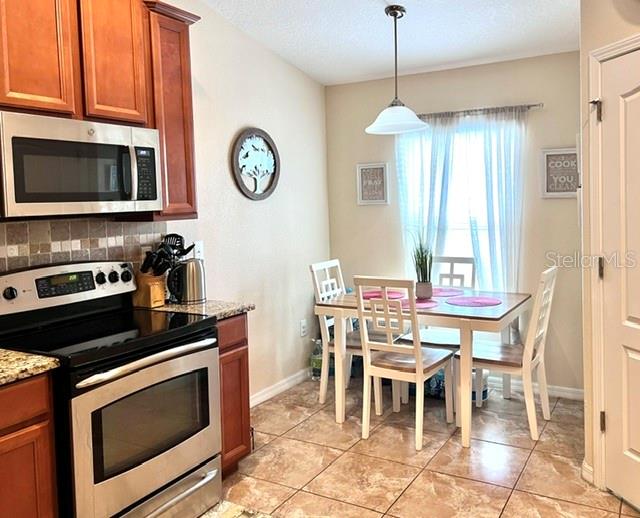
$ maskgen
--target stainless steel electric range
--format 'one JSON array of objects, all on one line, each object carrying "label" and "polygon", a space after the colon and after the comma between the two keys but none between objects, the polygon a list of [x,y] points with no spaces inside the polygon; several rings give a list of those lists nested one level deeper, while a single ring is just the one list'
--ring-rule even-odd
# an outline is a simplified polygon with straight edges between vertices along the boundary
[{"label": "stainless steel electric range", "polygon": [[195,517],[219,501],[221,491],[219,375],[216,321],[213,317],[132,308],[131,297],[135,284],[131,264],[118,262],[86,262],[39,267],[0,275],[0,344],[4,348],[57,357],[62,366],[54,372],[54,403],[60,516],[85,518],[117,516]]}]

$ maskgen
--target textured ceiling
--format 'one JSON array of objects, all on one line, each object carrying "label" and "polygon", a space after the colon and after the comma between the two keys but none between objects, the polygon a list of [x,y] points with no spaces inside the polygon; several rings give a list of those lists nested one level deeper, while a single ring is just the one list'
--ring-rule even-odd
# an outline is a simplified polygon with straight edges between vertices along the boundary
[{"label": "textured ceiling", "polygon": [[[540,55],[579,49],[579,0],[403,0],[408,14],[398,22],[399,32],[400,73],[404,74]],[[384,8],[389,2],[382,0],[206,0],[226,19],[267,47],[323,84],[335,84],[391,76],[393,72],[393,37],[392,20],[384,14]]]}]

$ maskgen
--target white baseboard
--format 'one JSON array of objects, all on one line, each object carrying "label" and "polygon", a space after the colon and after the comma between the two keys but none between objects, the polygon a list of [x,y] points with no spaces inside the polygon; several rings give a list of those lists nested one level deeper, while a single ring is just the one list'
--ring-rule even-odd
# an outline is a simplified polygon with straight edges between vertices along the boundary
[{"label": "white baseboard", "polygon": [[[548,385],[549,396],[575,400],[584,400],[584,390],[568,387]],[[502,375],[490,375],[488,383],[490,388],[502,389]],[[522,392],[522,383],[521,379],[512,377],[511,385],[513,389]],[[534,391],[538,393],[538,384],[534,382]]]},{"label": "white baseboard", "polygon": [[588,482],[592,484],[594,479],[593,468],[583,460],[581,470],[582,478]]},{"label": "white baseboard", "polygon": [[311,373],[309,368],[305,368],[290,376],[250,396],[250,407],[254,407],[261,403],[266,401],[296,385],[310,378]]}]

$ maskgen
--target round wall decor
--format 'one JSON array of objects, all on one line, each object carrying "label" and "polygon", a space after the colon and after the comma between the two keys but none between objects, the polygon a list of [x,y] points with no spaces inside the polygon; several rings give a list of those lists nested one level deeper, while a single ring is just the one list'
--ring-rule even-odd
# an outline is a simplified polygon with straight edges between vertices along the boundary
[{"label": "round wall decor", "polygon": [[231,159],[234,178],[239,189],[245,196],[253,200],[263,200],[273,193],[278,183],[280,170],[280,158],[274,141],[264,130],[257,128],[247,128],[240,133],[234,142]]}]

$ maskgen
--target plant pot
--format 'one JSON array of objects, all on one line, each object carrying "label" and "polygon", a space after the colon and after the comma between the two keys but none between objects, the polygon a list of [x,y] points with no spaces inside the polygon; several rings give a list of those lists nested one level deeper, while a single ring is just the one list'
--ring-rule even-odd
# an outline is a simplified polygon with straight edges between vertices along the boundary
[{"label": "plant pot", "polygon": [[431,282],[416,282],[416,295],[417,299],[430,299],[433,294],[433,287]]}]

